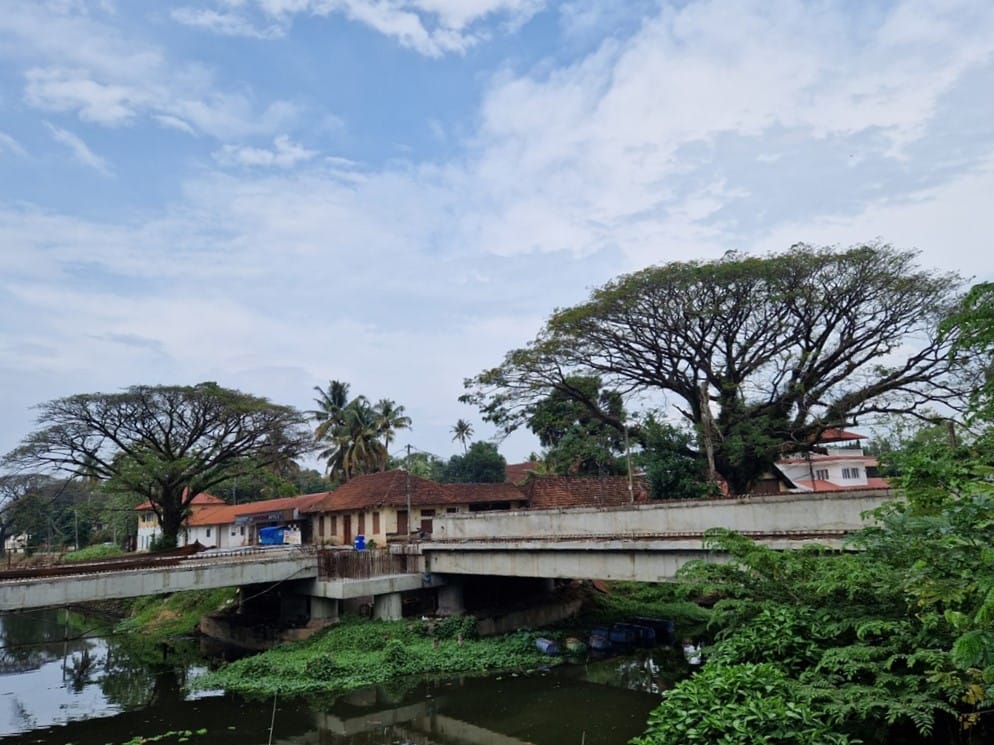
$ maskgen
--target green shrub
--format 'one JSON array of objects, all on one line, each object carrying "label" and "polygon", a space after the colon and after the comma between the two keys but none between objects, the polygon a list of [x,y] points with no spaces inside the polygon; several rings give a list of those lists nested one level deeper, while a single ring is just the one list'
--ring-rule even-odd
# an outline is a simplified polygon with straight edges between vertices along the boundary
[{"label": "green shrub", "polygon": [[663,703],[650,713],[645,734],[630,741],[632,745],[711,745],[758,745],[766,743],[781,745],[847,745],[854,742],[844,734],[833,732],[825,719],[797,685],[791,682],[780,669],[770,663],[706,667],[698,674],[681,682],[667,693]]}]

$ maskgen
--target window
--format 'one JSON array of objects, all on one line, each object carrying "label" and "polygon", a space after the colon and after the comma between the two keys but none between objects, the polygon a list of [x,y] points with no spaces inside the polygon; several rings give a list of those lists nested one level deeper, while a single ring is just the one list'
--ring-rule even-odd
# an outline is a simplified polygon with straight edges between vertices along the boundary
[{"label": "window", "polygon": [[851,468],[842,468],[842,474],[844,479],[860,479],[860,474],[858,466]]},{"label": "window", "polygon": [[377,510],[372,513],[372,534],[379,534],[380,530],[380,514]]},{"label": "window", "polygon": [[319,518],[319,536],[323,538],[326,536],[326,517],[322,514]]},{"label": "window", "polygon": [[815,480],[828,480],[829,476],[829,472],[828,469],[815,469]]},{"label": "window", "polygon": [[446,509],[446,513],[448,514],[452,514],[460,512],[458,507],[450,507]]},{"label": "window", "polygon": [[212,530],[209,526],[207,529],[206,527],[206,537],[210,539],[211,535]]},{"label": "window", "polygon": [[332,515],[330,519],[331,524],[330,527],[330,531],[331,535],[335,535],[338,529],[337,524],[337,515]]}]

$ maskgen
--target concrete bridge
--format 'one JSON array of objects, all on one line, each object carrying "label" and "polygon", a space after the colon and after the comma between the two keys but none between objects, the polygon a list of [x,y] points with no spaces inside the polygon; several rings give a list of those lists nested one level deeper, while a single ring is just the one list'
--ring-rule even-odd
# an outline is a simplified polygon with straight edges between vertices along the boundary
[{"label": "concrete bridge", "polygon": [[439,610],[456,613],[462,608],[461,585],[473,576],[623,580],[658,582],[672,579],[681,565],[693,559],[720,561],[724,558],[707,551],[702,542],[707,528],[730,528],[774,549],[791,549],[813,543],[839,548],[844,536],[864,526],[863,513],[878,507],[892,495],[884,489],[679,502],[666,502],[610,509],[582,508],[553,510],[449,514],[435,517],[432,539],[412,546],[398,545],[394,556],[373,555],[349,550],[324,551],[308,546],[204,552],[157,567],[154,557],[147,557],[148,565],[118,571],[86,565],[60,567],[74,574],[0,580],[0,611],[67,605],[111,599],[234,586],[282,586],[307,600],[306,614],[313,618],[337,618],[341,602],[372,599],[373,614],[381,618],[400,618],[403,592],[437,588]]},{"label": "concrete bridge", "polygon": [[644,581],[651,582],[671,580],[685,562],[696,559],[720,561],[724,558],[705,549],[702,542],[707,529],[722,528],[733,530],[773,549],[786,550],[814,543],[838,549],[844,536],[865,526],[863,515],[893,497],[887,489],[776,495],[733,499],[666,502],[607,509],[590,508],[488,513],[485,520],[467,513],[435,517],[432,540],[422,545],[427,571],[445,575],[496,575],[503,576]]}]

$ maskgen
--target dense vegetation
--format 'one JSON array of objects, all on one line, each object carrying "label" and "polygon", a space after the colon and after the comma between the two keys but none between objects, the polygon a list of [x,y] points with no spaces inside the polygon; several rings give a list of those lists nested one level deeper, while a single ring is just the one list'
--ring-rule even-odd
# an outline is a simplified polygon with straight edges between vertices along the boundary
[{"label": "dense vegetation", "polygon": [[536,650],[534,640],[537,634],[522,632],[499,638],[475,639],[472,635],[475,618],[459,617],[443,621],[423,621],[419,620],[388,622],[349,617],[310,640],[286,645],[233,663],[196,681],[197,687],[225,689],[251,695],[333,695],[371,685],[390,683],[402,686],[408,677],[418,675],[480,674],[513,669],[532,668],[550,661]]}]

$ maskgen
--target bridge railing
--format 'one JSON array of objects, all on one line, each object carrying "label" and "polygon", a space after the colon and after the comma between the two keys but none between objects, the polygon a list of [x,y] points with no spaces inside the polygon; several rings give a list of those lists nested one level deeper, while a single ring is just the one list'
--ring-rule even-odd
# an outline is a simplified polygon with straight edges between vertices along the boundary
[{"label": "bridge railing", "polygon": [[400,554],[393,554],[384,549],[356,551],[351,549],[320,549],[318,553],[318,579],[365,579],[387,575],[409,573],[418,571],[413,557]]}]

